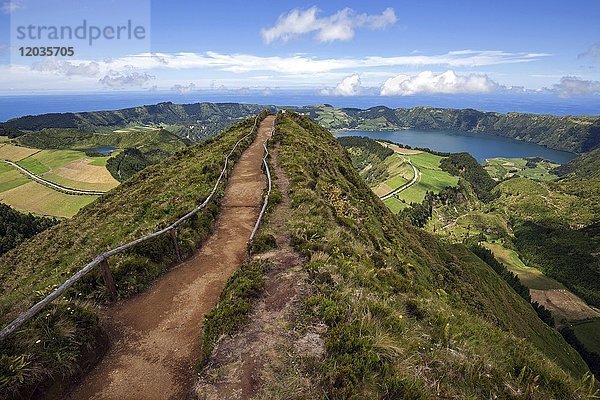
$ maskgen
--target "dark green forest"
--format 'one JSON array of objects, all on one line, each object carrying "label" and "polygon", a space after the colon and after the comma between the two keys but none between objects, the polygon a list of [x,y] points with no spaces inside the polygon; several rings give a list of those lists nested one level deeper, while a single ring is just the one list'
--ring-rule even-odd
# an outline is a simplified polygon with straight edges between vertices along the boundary
[{"label": "dark green forest", "polygon": [[7,205],[0,203],[0,256],[16,246],[25,240],[39,233],[56,224],[58,222],[55,218],[38,217],[31,214],[24,214],[14,209]]}]

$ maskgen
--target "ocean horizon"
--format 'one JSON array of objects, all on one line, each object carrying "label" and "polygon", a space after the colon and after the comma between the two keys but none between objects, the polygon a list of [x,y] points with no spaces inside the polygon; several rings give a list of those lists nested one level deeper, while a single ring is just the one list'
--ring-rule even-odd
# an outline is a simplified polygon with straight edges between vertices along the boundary
[{"label": "ocean horizon", "polygon": [[492,96],[474,95],[402,96],[325,96],[309,92],[286,91],[266,93],[259,91],[252,91],[248,93],[230,92],[199,91],[186,94],[164,91],[147,92],[106,92],[79,94],[22,94],[0,95],[0,121],[23,116],[50,113],[75,112],[110,110],[167,102],[180,103],[212,102],[225,103],[245,103],[284,106],[299,106],[321,104],[329,104],[338,107],[366,108],[383,105],[391,108],[423,106],[446,108],[467,108],[504,113],[513,112],[560,115],[600,115],[600,100],[599,96],[587,98],[581,97],[565,99],[543,94],[519,95],[497,95]]}]

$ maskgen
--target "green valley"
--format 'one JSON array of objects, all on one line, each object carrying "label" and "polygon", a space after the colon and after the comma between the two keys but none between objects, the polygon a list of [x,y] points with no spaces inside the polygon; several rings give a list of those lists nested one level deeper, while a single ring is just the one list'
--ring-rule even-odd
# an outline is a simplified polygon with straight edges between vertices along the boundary
[{"label": "green valley", "polygon": [[[593,354],[594,342],[600,341],[600,337],[592,328],[600,320],[599,299],[600,265],[596,256],[600,251],[597,223],[600,213],[597,202],[600,187],[593,167],[599,153],[595,150],[562,167],[539,159],[489,159],[483,167],[465,153],[447,156],[441,163],[446,171],[459,177],[458,186],[448,184],[445,190],[438,188],[408,208],[404,207],[401,216],[417,226],[421,226],[453,243],[480,243],[492,252],[493,256],[520,280],[530,291],[531,299],[551,311],[558,329],[573,327],[574,336],[564,333],[572,340],[582,340],[574,346],[584,349],[586,360],[596,372],[600,367]],[[353,160],[359,152],[371,152],[376,141],[353,138],[349,152]],[[390,182],[398,171],[388,168],[382,175]],[[398,206],[386,200],[385,204],[394,212],[398,212]],[[378,187],[371,185],[376,194]],[[380,163],[386,168],[390,163]],[[362,176],[366,169],[359,169]],[[339,140],[344,145],[345,137]]]}]

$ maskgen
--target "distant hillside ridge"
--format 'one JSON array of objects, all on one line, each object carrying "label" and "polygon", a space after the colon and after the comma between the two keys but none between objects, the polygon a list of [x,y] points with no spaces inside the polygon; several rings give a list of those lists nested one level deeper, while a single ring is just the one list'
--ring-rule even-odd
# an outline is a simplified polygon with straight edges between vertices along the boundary
[{"label": "distant hillside ridge", "polygon": [[494,112],[485,112],[472,109],[451,109],[427,107],[401,108],[394,109],[383,106],[372,107],[364,110],[356,108],[336,108],[329,105],[292,108],[297,112],[307,114],[328,129],[339,130],[345,129],[368,130],[418,129],[429,130],[448,130],[491,134],[539,144],[555,149],[579,153],[584,153],[600,146],[600,116],[559,116],[511,112],[506,114]]},{"label": "distant hillside ridge", "polygon": [[[352,108],[339,108],[326,104],[322,105],[280,107],[309,116],[328,129],[386,130],[403,129],[444,130],[490,134],[535,143],[555,149],[579,153],[584,153],[600,147],[600,116],[557,116],[542,114],[485,112],[472,109],[435,108],[424,106],[394,109],[384,106],[377,106],[366,109]],[[35,131],[47,128],[76,129],[87,131],[94,131],[137,124],[156,124],[175,125],[173,131],[180,136],[193,140],[199,140],[213,135],[240,119],[257,113],[266,108],[272,111],[277,107],[270,105],[227,103],[208,103],[177,104],[170,102],[109,111],[45,114],[15,118],[0,124],[0,135],[19,136],[26,131]]]},{"label": "distant hillside ridge", "polygon": [[209,137],[219,132],[233,123],[262,111],[265,107],[260,105],[252,104],[228,103],[207,103],[177,104],[170,102],[161,103],[108,111],[53,113],[14,118],[0,124],[0,134],[4,134],[10,137],[19,137],[27,131],[38,131],[46,128],[77,129],[84,131],[95,131],[105,128],[117,128],[135,124],[142,125],[154,124],[181,125],[177,135],[196,140],[202,137]]}]

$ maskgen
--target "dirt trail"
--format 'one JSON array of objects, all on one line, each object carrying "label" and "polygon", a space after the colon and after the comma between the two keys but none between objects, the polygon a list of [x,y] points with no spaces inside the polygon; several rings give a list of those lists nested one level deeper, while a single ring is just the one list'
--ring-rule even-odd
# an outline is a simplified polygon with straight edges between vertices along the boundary
[{"label": "dirt trail", "polygon": [[269,215],[263,230],[276,237],[277,248],[255,256],[269,262],[270,267],[266,277],[264,294],[256,302],[247,323],[235,335],[222,337],[216,345],[208,365],[201,373],[195,387],[196,397],[202,400],[296,398],[323,398],[317,387],[319,380],[311,371],[315,371],[324,353],[324,343],[322,337],[324,327],[296,321],[298,314],[302,314],[303,302],[308,293],[306,272],[301,268],[306,260],[293,249],[287,225],[292,212],[290,199],[288,194],[290,183],[284,171],[279,164],[279,147],[270,149],[272,174],[278,189],[282,195],[282,200]]},{"label": "dirt trail", "polygon": [[262,144],[270,134],[274,116],[262,120],[256,140],[243,154],[234,167],[225,192],[221,212],[217,220],[213,234],[194,257],[166,274],[144,293],[134,298],[117,303],[103,312],[102,323],[110,338],[111,346],[103,359],[70,394],[70,399],[184,399],[192,386],[194,364],[199,354],[201,327],[204,316],[216,303],[227,279],[240,266],[246,255],[246,244],[259,212],[265,180],[261,167],[264,150]]}]

